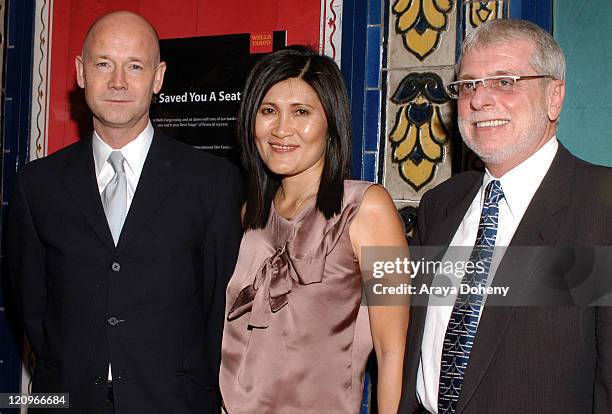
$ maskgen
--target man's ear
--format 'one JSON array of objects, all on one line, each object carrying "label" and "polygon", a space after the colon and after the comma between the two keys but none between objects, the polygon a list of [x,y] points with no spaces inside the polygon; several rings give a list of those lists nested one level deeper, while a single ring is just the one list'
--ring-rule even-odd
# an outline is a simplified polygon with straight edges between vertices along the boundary
[{"label": "man's ear", "polygon": [[155,75],[153,89],[153,91],[156,95],[161,89],[163,84],[164,76],[166,69],[166,63],[162,61],[157,66],[155,70]]},{"label": "man's ear", "polygon": [[557,121],[560,115],[562,108],[563,101],[565,93],[565,81],[561,80],[552,80],[549,84],[547,89],[548,99],[547,111],[548,115],[550,121],[553,122]]},{"label": "man's ear", "polygon": [[84,88],[85,84],[84,77],[83,73],[84,69],[83,57],[81,55],[77,55],[75,58],[75,62],[76,72],[77,83],[80,88]]}]

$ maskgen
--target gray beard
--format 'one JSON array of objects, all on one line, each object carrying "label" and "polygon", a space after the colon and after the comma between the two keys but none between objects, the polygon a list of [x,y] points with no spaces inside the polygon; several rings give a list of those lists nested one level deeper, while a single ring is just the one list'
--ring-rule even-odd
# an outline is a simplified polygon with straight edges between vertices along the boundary
[{"label": "gray beard", "polygon": [[524,152],[531,147],[535,147],[544,134],[548,120],[547,114],[543,111],[538,111],[538,113],[533,114],[532,118],[535,122],[531,123],[536,127],[526,131],[513,145],[508,144],[489,152],[480,147],[471,140],[466,138],[468,136],[464,127],[464,121],[461,117],[458,120],[459,131],[466,146],[472,151],[486,164],[490,164],[494,165],[503,163],[511,159],[518,154]]}]

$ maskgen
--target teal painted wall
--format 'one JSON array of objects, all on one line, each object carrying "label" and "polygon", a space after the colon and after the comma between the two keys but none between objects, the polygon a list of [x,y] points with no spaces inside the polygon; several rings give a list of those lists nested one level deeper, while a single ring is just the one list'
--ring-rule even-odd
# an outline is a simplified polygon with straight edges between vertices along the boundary
[{"label": "teal painted wall", "polygon": [[560,141],[579,157],[596,164],[612,166],[612,35],[610,31],[612,23],[612,0],[555,0],[553,7],[553,26],[554,36],[564,50],[567,62],[566,93],[563,110],[557,135]]}]

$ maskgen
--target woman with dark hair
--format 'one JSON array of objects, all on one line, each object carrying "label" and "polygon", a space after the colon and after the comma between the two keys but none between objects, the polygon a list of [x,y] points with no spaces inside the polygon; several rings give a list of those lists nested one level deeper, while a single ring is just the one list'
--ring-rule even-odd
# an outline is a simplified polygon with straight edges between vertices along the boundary
[{"label": "woman with dark hair", "polygon": [[367,182],[346,180],[350,169],[351,129],[349,103],[341,75],[333,60],[300,46],[294,46],[267,55],[256,64],[249,76],[243,93],[237,128],[247,180],[247,197],[243,212],[244,234],[236,267],[227,289],[226,319],[223,340],[220,384],[226,410],[230,413],[356,413],[360,411],[366,360],[374,345],[378,363],[378,406],[381,413],[396,413],[401,391],[401,379],[408,315],[407,306],[362,306],[360,262],[362,246],[406,246],[402,222],[385,188]]}]

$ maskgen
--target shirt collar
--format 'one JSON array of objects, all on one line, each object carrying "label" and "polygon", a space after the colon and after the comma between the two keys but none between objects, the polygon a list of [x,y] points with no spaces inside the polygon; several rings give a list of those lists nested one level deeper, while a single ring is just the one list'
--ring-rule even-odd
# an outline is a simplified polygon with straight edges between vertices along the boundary
[{"label": "shirt collar", "polygon": [[[551,165],[558,148],[558,142],[555,135],[550,140],[531,156],[499,178],[506,202],[513,217],[520,219],[526,210],[534,195]],[[483,200],[484,194],[484,190],[489,182],[495,179],[486,168],[481,193],[481,200]]]},{"label": "shirt collar", "polygon": [[[150,121],[149,121],[145,129],[133,140],[120,149],[121,152],[129,169],[138,177],[140,176],[144,163],[154,135],[154,130]],[[111,152],[115,150],[101,139],[94,129],[92,144],[96,177],[99,177],[102,170]]]}]

